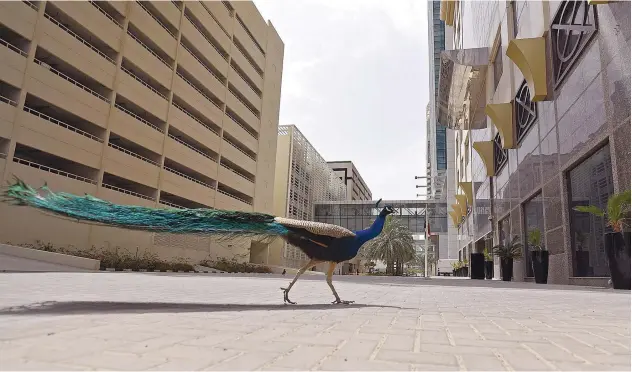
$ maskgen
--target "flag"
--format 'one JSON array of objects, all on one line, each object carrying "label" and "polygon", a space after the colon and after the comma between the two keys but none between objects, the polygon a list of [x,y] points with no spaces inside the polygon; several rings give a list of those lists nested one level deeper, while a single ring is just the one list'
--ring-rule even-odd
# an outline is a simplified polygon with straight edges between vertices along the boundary
[{"label": "flag", "polygon": [[426,238],[429,238],[431,235],[430,225],[426,219],[425,224],[426,225],[425,228]]}]

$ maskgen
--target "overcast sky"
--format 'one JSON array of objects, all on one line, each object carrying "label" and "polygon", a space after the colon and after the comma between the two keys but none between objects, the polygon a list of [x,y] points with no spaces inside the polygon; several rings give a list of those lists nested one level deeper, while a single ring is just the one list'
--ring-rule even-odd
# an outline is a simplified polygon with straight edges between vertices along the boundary
[{"label": "overcast sky", "polygon": [[264,17],[270,20],[277,30],[285,44],[285,50],[280,117],[280,125],[295,124],[323,157],[328,161],[341,160],[352,160],[376,199],[416,199],[416,194],[424,191],[414,188],[421,180],[415,181],[414,175],[425,175],[426,159],[425,110],[428,99],[427,5],[425,1],[405,0],[253,0]]}]

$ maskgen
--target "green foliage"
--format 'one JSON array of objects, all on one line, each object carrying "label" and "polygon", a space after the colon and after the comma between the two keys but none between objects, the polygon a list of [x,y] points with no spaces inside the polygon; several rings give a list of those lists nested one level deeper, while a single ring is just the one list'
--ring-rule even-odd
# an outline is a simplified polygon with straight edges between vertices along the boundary
[{"label": "green foliage", "polygon": [[522,256],[522,248],[523,246],[518,236],[514,235],[510,242],[506,244],[502,242],[492,248],[492,253],[502,259],[520,259]]},{"label": "green foliage", "polygon": [[574,210],[585,213],[589,213],[601,218],[608,216],[607,217],[607,225],[611,227],[616,232],[622,232],[626,226],[629,227],[631,205],[631,192],[629,190],[623,192],[612,194],[608,200],[606,211],[592,205],[586,206],[578,206],[574,208]]},{"label": "green foliage", "polygon": [[536,228],[537,229],[530,230],[528,234],[528,242],[531,249],[535,251],[542,251],[545,249],[544,248],[541,243],[541,235],[542,235],[540,230]]},{"label": "green foliage", "polygon": [[485,248],[483,253],[484,255],[485,261],[493,261],[493,255],[490,253],[488,248]]},{"label": "green foliage", "polygon": [[238,262],[236,258],[228,259],[223,257],[214,260],[210,259],[211,258],[200,261],[200,265],[231,273],[272,273],[272,270],[268,266],[254,264],[245,262]]},{"label": "green foliage", "polygon": [[415,258],[414,240],[410,231],[402,222],[388,215],[382,233],[375,238],[366,243],[362,248],[361,255],[365,258],[371,260],[380,260],[384,262],[396,262],[405,263],[410,261]]},{"label": "green foliage", "polygon": [[184,271],[193,271],[194,269],[187,259],[182,257],[174,257],[172,261],[166,261],[159,258],[157,254],[146,250],[140,253],[138,247],[133,254],[129,250],[117,247],[113,250],[109,250],[93,247],[86,249],[55,247],[50,243],[44,243],[38,240],[35,244],[20,244],[18,245],[27,248],[70,255],[74,256],[99,260],[101,269],[113,268],[117,270],[123,270],[127,269],[136,270],[161,270]]}]

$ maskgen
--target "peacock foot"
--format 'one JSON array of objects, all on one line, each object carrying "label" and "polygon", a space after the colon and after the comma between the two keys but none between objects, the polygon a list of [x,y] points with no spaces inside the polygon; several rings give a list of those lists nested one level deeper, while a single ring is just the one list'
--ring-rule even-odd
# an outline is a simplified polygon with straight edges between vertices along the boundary
[{"label": "peacock foot", "polygon": [[334,304],[346,304],[346,305],[354,303],[356,301],[350,301],[340,300],[338,297],[336,300],[331,303]]},{"label": "peacock foot", "polygon": [[285,288],[280,288],[283,290],[284,294],[284,303],[295,304],[297,303],[292,301],[289,298],[289,289]]}]

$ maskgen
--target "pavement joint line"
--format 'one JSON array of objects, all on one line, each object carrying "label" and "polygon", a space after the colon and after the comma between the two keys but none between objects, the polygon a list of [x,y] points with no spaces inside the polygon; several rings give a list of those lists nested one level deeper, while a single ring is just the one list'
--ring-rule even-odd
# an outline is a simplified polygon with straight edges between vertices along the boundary
[{"label": "pavement joint line", "polygon": [[454,354],[455,358],[459,367],[459,370],[462,371],[467,371],[467,369],[465,365],[465,363],[462,356],[458,354]]},{"label": "pavement joint line", "polygon": [[488,319],[490,323],[491,322],[494,325],[500,330],[506,334],[507,336],[511,336],[510,332],[508,331],[498,324],[492,319]]},{"label": "pavement joint line", "polygon": [[375,359],[380,350],[383,346],[387,339],[388,335],[384,334],[385,335],[382,335],[378,343],[371,354],[369,358],[370,361]]},{"label": "pavement joint line", "polygon": [[614,355],[610,352],[595,345],[593,345],[589,343],[575,337],[567,333],[563,334],[567,337],[572,339],[584,345],[599,351],[609,356],[610,356]]},{"label": "pavement joint line", "polygon": [[470,323],[469,325],[472,330],[476,333],[481,340],[486,340],[485,336],[472,324]]},{"label": "pavement joint line", "polygon": [[565,347],[554,341],[546,337],[543,337],[543,339],[562,350],[576,358],[581,361],[589,365],[593,364],[588,360],[576,354]]},{"label": "pavement joint line", "polygon": [[626,345],[613,340],[611,340],[607,338],[589,331],[586,331],[586,333],[601,339],[609,342],[613,344],[621,347],[625,349],[630,350],[630,347]]},{"label": "pavement joint line", "polygon": [[456,346],[456,344],[452,335],[451,332],[447,326],[444,329],[449,342],[451,346]]},{"label": "pavement joint line", "polygon": [[555,371],[559,370],[559,368],[549,361],[542,356],[537,352],[527,345],[523,343],[520,343],[521,346],[536,357],[539,360],[545,364],[552,370]]},{"label": "pavement joint line", "polygon": [[497,349],[493,348],[492,351],[495,356],[501,363],[505,368],[507,371],[512,372],[514,371],[513,367],[511,365],[502,355]]},{"label": "pavement joint line", "polygon": [[325,356],[314,365],[310,370],[311,371],[319,370],[320,367],[337,352],[343,348],[348,342],[348,340],[343,340],[334,348],[335,349]]}]

